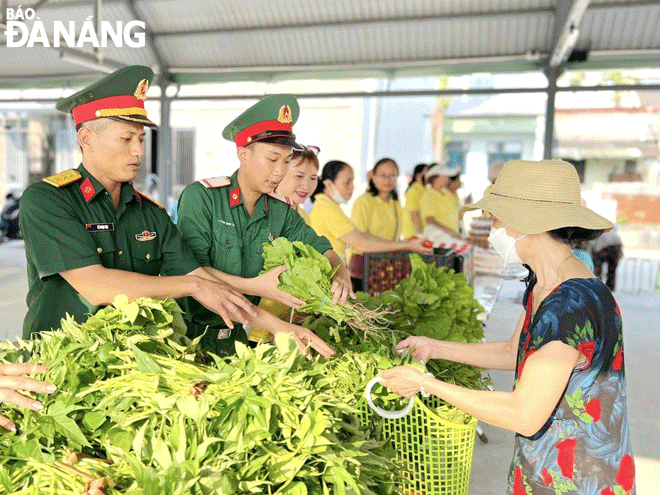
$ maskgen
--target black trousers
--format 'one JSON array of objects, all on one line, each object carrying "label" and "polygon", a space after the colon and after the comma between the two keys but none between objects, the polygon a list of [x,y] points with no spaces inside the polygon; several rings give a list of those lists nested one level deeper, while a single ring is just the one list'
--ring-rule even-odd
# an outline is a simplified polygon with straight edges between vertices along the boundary
[{"label": "black trousers", "polygon": [[594,270],[595,275],[602,280],[603,264],[607,264],[607,268],[605,284],[611,291],[615,291],[615,284],[616,270],[618,263],[622,256],[622,246],[609,246],[593,254]]}]

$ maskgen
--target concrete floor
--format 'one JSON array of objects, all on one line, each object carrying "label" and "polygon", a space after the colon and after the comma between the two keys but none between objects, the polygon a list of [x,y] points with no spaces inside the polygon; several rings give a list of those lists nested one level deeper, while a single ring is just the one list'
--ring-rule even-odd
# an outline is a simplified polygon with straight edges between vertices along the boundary
[{"label": "concrete floor", "polygon": [[[660,293],[649,293],[638,296],[617,292],[616,297],[622,312],[624,326],[629,418],[637,471],[637,495],[660,495],[660,348],[658,336],[660,332]],[[22,321],[26,311],[25,297],[27,290],[24,249],[22,241],[11,241],[0,244],[0,341],[13,340],[21,334]],[[513,451],[513,433],[480,423],[483,430],[489,441],[485,444],[476,440],[469,495],[489,495],[504,494],[506,485],[506,478]],[[487,340],[500,340],[509,338],[522,309],[519,299],[524,288],[521,282],[507,280],[502,288],[488,320],[485,331]],[[512,373],[491,372],[494,388],[498,390],[510,390],[513,378]]]}]

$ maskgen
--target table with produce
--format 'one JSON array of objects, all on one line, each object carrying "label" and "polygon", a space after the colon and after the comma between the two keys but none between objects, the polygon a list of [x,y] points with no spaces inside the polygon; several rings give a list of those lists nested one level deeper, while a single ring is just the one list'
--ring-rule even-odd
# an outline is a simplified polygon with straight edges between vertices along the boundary
[{"label": "table with produce", "polygon": [[[410,255],[410,276],[377,296],[362,293],[344,306],[331,304],[330,281],[334,272],[326,258],[308,246],[280,238],[264,245],[265,270],[284,264],[289,268],[280,276],[280,288],[307,302],[296,314],[296,322],[314,331],[338,352],[335,357],[307,360],[288,337],[279,335],[274,344],[238,345],[236,355],[225,359],[199,351],[199,340],[187,339],[181,311],[174,300],[129,299],[120,296],[81,325],[67,318],[56,331],[42,332],[39,339],[0,345],[2,363],[27,362],[51,366],[41,378],[57,385],[57,393],[39,398],[45,406],[42,411],[32,411],[1,403],[0,411],[17,425],[17,432],[0,431],[0,495],[9,494],[286,494],[467,494],[476,420],[436,397],[418,398],[411,413],[400,419],[381,418],[366,405],[365,388],[380,370],[399,365],[415,365],[445,381],[476,389],[487,385],[481,369],[437,359],[424,364],[396,352],[395,344],[412,334],[447,340],[473,343],[484,337],[478,315],[483,311],[464,275],[446,267],[434,267],[415,255]],[[372,390],[373,403],[386,410],[400,410],[409,402],[377,385]]]}]

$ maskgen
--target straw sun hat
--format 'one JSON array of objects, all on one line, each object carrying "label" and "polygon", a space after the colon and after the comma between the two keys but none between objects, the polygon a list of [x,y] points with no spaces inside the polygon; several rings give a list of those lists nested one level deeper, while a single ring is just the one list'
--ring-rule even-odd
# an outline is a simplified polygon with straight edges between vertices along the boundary
[{"label": "straw sun hat", "polygon": [[561,160],[528,161],[514,160],[506,163],[499,174],[491,192],[475,203],[466,205],[464,209],[484,209],[518,232],[530,234],[535,234],[564,227],[575,226],[593,230],[610,230],[614,227],[611,222],[589,209],[581,205],[580,184],[576,170],[572,165]]}]

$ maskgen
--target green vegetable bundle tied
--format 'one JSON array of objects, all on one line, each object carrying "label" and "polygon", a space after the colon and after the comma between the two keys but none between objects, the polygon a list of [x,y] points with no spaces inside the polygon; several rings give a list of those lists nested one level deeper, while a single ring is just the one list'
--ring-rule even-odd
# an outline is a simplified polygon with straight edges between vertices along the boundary
[{"label": "green vegetable bundle tied", "polygon": [[333,305],[331,288],[332,278],[339,267],[332,268],[328,259],[312,247],[298,241],[291,242],[281,236],[270,243],[264,243],[263,255],[264,259],[264,273],[282,265],[286,266],[287,270],[280,275],[280,281],[278,288],[305,301],[306,305],[302,306],[299,311],[305,313],[318,313],[330,316],[339,324],[346,322],[353,329],[363,331],[365,334],[386,324],[384,317],[388,312],[378,309],[368,309],[361,305],[349,301],[344,305]]}]

